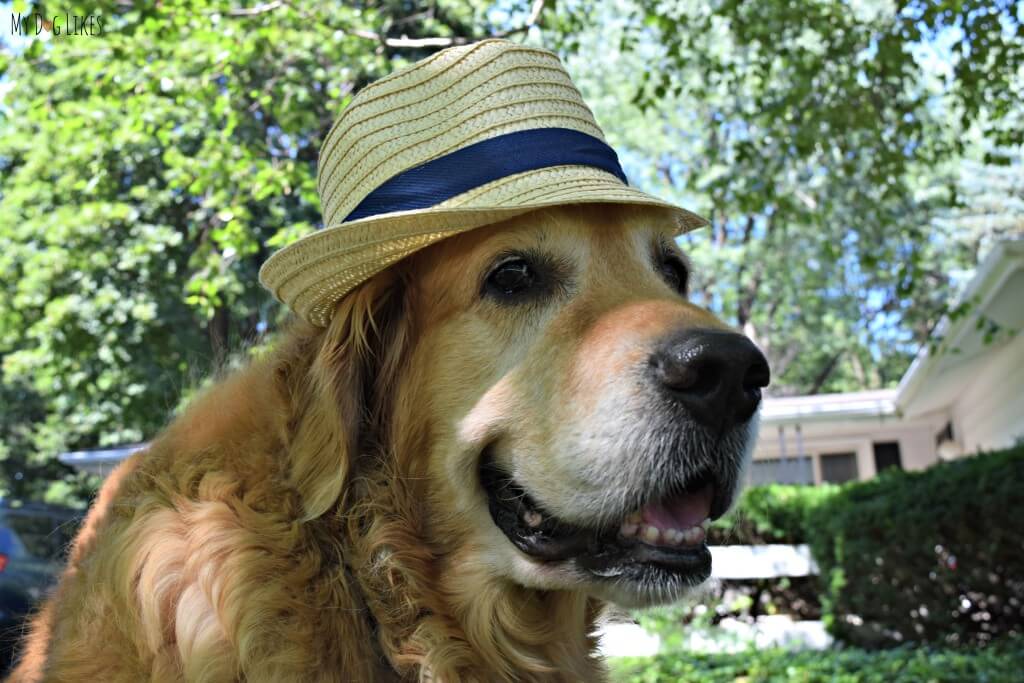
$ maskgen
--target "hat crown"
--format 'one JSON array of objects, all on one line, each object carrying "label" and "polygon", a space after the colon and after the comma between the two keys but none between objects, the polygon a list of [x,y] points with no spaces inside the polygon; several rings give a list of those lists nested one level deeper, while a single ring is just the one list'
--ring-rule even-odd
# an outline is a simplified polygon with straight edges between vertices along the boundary
[{"label": "hat crown", "polygon": [[476,143],[513,132],[545,128],[571,129],[604,140],[603,134],[557,56],[543,49],[524,47],[506,40],[492,39],[469,45],[450,48],[366,86],[356,95],[329,132],[322,147],[318,173],[318,186],[325,226],[341,223],[360,202],[387,180],[403,172]]},{"label": "hat crown", "polygon": [[363,88],[336,121],[322,145],[317,176],[324,227],[274,253],[261,267],[260,280],[273,294],[311,324],[327,326],[339,300],[368,279],[419,250],[449,237],[546,207],[593,203],[659,207],[681,231],[705,224],[702,218],[628,186],[618,159],[559,59],[551,52],[494,39],[444,50]]}]

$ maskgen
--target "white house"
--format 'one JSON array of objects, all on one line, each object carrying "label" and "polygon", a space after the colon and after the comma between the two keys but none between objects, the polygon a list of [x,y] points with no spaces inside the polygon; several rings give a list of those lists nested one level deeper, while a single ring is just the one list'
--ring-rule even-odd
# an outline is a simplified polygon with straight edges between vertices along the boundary
[{"label": "white house", "polygon": [[[938,331],[943,341],[937,354],[920,354],[903,378],[898,389],[897,408],[909,420],[931,415],[942,415],[951,426],[943,456],[948,457],[1007,447],[1024,439],[1024,272],[1024,239],[1000,242],[984,261],[965,292],[964,300],[976,304],[977,312],[954,322],[945,321]],[[998,327],[986,343],[986,328],[993,324]]]},{"label": "white house", "polygon": [[145,448],[149,444],[143,443],[134,445],[103,449],[95,449],[62,453],[58,457],[60,462],[85,472],[105,477],[110,474],[116,466],[134,452]]},{"label": "white house", "polygon": [[938,461],[1010,446],[1024,439],[1024,281],[1024,238],[999,242],[980,265],[960,300],[968,305],[966,316],[944,320],[936,330],[937,346],[933,353],[924,347],[896,389],[837,394],[765,399],[762,411],[761,430],[749,476],[751,482],[823,483],[870,478],[886,466],[920,470]]}]

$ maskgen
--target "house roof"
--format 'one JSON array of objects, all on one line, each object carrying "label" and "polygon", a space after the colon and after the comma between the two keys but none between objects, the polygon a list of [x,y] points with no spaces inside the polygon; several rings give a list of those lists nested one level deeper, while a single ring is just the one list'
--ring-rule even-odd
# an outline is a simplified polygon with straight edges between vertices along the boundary
[{"label": "house roof", "polygon": [[888,389],[856,392],[785,397],[769,397],[764,399],[761,411],[761,421],[762,425],[771,424],[805,423],[809,422],[860,419],[874,419],[896,415],[896,390]]},{"label": "house roof", "polygon": [[940,341],[933,352],[927,345],[923,347],[902,379],[897,390],[896,405],[901,414],[912,418],[950,405],[972,377],[975,361],[1007,339],[986,340],[986,323],[990,321],[998,325],[1000,329],[1014,334],[1024,327],[1024,304],[1021,300],[1024,293],[1024,237],[998,242],[979,266],[974,277],[968,284],[958,303],[964,305],[966,314],[954,317],[944,317],[932,336]]},{"label": "house roof", "polygon": [[75,451],[58,454],[58,460],[62,463],[93,474],[104,475],[108,473],[119,463],[135,452],[147,447],[149,443],[142,443],[114,448]]},{"label": "house roof", "polygon": [[897,389],[786,397],[765,397],[761,412],[761,423],[769,425],[873,419],[899,416],[916,417],[949,405],[972,372],[971,363],[991,348],[985,341],[984,325],[979,326],[978,319],[993,321],[1005,330],[1017,331],[1024,326],[1024,305],[1020,302],[1024,291],[1024,237],[998,242],[979,266],[960,299],[967,307],[967,313],[955,319],[945,318],[936,329],[935,336],[942,340],[934,354],[924,347],[903,377]]}]

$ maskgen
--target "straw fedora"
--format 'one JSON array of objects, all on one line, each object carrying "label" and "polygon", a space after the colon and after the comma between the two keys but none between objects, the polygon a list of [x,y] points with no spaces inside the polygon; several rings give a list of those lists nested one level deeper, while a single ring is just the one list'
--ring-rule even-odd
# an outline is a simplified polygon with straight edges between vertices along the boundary
[{"label": "straw fedora", "polygon": [[640,204],[667,207],[676,216],[680,233],[707,224],[703,218],[630,187],[614,153],[560,61],[550,52],[496,39],[450,48],[364,87],[330,129],[319,154],[318,185],[324,228],[274,253],[261,268],[260,281],[275,297],[312,325],[327,326],[336,303],[357,285],[415,251],[453,235],[547,206],[586,203]]}]

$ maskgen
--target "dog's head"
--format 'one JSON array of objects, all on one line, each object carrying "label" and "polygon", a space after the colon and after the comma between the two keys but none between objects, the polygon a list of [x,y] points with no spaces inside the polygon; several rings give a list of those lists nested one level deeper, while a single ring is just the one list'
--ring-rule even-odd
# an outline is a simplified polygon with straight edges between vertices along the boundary
[{"label": "dog's head", "polygon": [[[381,455],[342,467],[348,480],[359,480],[361,467],[384,467],[416,496],[417,522],[431,547],[486,568],[489,574],[529,587],[578,590],[622,604],[641,605],[671,600],[710,575],[710,558],[702,527],[725,512],[734,498],[755,437],[760,392],[770,379],[767,363],[753,344],[686,299],[690,267],[672,237],[676,229],[669,214],[655,209],[586,206],[543,211],[453,237],[418,253],[349,297],[370,296],[390,302],[365,306],[380,310],[366,342],[375,367],[373,379],[335,375],[331,380],[355,391],[338,393],[338,403],[362,415],[359,437],[348,440],[352,451],[366,451],[369,441],[386,444]],[[328,333],[335,338],[352,338],[351,301]],[[339,494],[339,485],[315,495],[325,501]],[[326,363],[343,354],[328,349]]]}]

